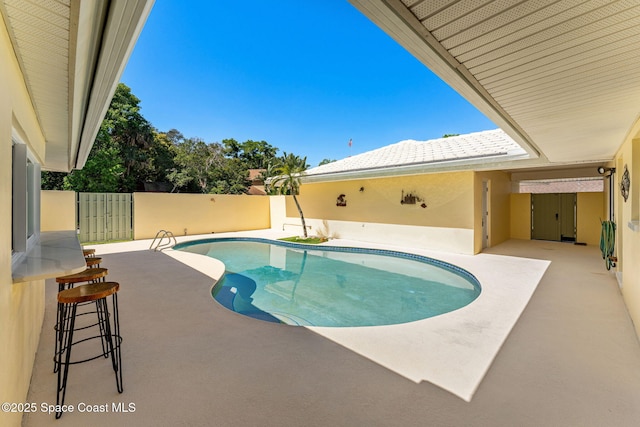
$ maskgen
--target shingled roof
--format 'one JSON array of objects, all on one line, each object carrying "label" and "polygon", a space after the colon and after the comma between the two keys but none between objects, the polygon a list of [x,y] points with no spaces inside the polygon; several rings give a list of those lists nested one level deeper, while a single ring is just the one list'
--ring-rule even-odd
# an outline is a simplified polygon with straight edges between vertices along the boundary
[{"label": "shingled roof", "polygon": [[386,175],[391,175],[402,170],[419,168],[423,169],[434,168],[445,164],[452,165],[457,164],[462,165],[477,164],[491,162],[501,162],[529,157],[526,152],[502,130],[497,129],[462,135],[423,141],[407,140],[310,169],[306,171],[306,176],[310,178],[359,172],[368,172],[379,171]]}]

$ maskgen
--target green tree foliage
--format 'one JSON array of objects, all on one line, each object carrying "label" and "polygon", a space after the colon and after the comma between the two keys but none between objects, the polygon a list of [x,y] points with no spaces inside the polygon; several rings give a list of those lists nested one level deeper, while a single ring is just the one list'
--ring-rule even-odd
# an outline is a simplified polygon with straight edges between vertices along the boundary
[{"label": "green tree foliage", "polygon": [[64,190],[64,179],[68,174],[63,172],[58,172],[42,171],[42,177],[41,188],[44,190]]},{"label": "green tree foliage", "polygon": [[119,157],[119,151],[113,142],[103,122],[96,139],[83,169],[73,171],[64,178],[64,182],[63,189],[81,192],[116,192],[120,191],[120,182],[122,178],[124,167]]},{"label": "green tree foliage", "polygon": [[173,146],[175,155],[174,160],[176,166],[168,175],[168,180],[174,184],[174,190],[191,186],[201,193],[208,193],[211,188],[212,169],[221,166],[224,156],[221,144],[209,144],[198,138],[188,138]]},{"label": "green tree foliage", "polygon": [[42,189],[62,189],[83,192],[123,192],[144,191],[147,184],[154,183],[156,189],[164,187],[173,192],[184,192],[230,194],[244,194],[249,186],[249,169],[264,169],[269,177],[273,174],[274,166],[279,160],[276,156],[278,149],[265,141],[248,140],[241,143],[233,139],[226,139],[219,143],[208,143],[199,138],[187,138],[175,128],[165,132],[159,132],[140,113],[140,101],[126,85],[119,83],[84,168],[67,173],[43,172]]},{"label": "green tree foliage", "polygon": [[118,153],[115,148],[111,147],[101,150],[97,150],[95,154],[89,157],[83,169],[73,171],[65,178],[64,185],[64,190],[71,190],[81,192],[121,192],[121,181],[124,170],[124,167],[118,157]]},{"label": "green tree foliage", "polygon": [[243,143],[239,143],[233,139],[225,139],[222,144],[212,143],[208,144],[197,138],[186,139],[180,135],[174,133],[172,137],[175,167],[168,175],[168,179],[173,185],[173,191],[180,191],[221,194],[244,194],[250,184],[248,180],[249,169],[259,169],[269,160],[275,157],[276,149],[264,141],[247,141]]},{"label": "green tree foliage", "polygon": [[83,169],[73,171],[64,178],[60,188],[59,178],[54,179],[51,173],[43,173],[43,182],[49,185],[55,184],[57,188],[84,192],[130,192],[144,190],[144,182],[166,181],[166,171],[172,168],[173,162],[170,142],[158,134],[151,125],[140,113],[140,101],[125,84],[120,83],[117,87],[109,108],[102,123],[88,159]]},{"label": "green tree foliage", "polygon": [[261,173],[260,177],[264,183],[266,193],[272,195],[278,194],[277,188],[272,185],[273,178],[277,176],[276,170],[280,167],[281,163],[281,158],[274,157],[268,162],[266,167]]},{"label": "green tree foliage", "polygon": [[244,194],[247,190],[250,183],[248,179],[249,174],[246,165],[241,159],[233,158],[226,160],[222,165],[213,171],[213,184],[208,193],[225,194]]},{"label": "green tree foliage", "polygon": [[120,192],[130,192],[143,190],[143,183],[154,181],[158,178],[159,172],[154,168],[152,160],[152,151],[157,148],[153,126],[141,115],[139,105],[140,99],[136,97],[126,85],[119,83],[102,125],[112,140],[114,146],[119,152],[122,163],[123,173],[120,182]]},{"label": "green tree foliage", "polygon": [[272,179],[271,186],[278,191],[279,194],[286,195],[292,195],[300,216],[303,230],[304,238],[308,237],[307,234],[306,224],[302,209],[296,196],[299,194],[301,183],[301,178],[309,167],[306,162],[306,157],[301,158],[293,154],[288,154],[285,152],[280,160],[279,164],[275,169],[276,176]]},{"label": "green tree foliage", "polygon": [[258,141],[248,140],[241,144],[242,152],[241,157],[245,160],[247,167],[251,169],[261,169],[265,168],[270,160],[276,157],[277,149],[269,144],[265,141]]},{"label": "green tree foliage", "polygon": [[248,169],[265,169],[269,161],[275,157],[278,149],[272,146],[265,141],[258,141],[248,140],[242,143],[238,143],[235,139],[224,139],[222,143],[224,147],[224,154],[229,157],[242,160]]},{"label": "green tree foliage", "polygon": [[337,160],[325,158],[320,162],[318,166],[320,166],[331,163],[336,161]]}]

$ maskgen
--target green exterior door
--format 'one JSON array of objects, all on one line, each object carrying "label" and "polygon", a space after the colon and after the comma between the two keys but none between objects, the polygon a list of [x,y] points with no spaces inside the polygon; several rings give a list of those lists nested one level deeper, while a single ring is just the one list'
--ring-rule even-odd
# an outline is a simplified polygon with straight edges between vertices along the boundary
[{"label": "green exterior door", "polygon": [[547,240],[560,241],[559,215],[559,194],[532,194],[532,239],[539,240]]},{"label": "green exterior door", "polygon": [[559,194],[560,198],[559,202],[560,204],[560,241],[568,241],[575,242],[576,238],[576,193],[565,193]]},{"label": "green exterior door", "polygon": [[575,241],[576,236],[575,227],[575,217],[576,193],[551,193],[549,194],[532,194],[532,239],[540,240],[563,241]]}]

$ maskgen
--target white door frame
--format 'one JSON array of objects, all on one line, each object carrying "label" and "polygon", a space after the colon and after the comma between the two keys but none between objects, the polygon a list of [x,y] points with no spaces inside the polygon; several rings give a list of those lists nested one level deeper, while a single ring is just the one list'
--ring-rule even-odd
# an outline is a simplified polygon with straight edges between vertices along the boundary
[{"label": "white door frame", "polygon": [[490,195],[491,191],[490,180],[485,180],[482,184],[482,249],[488,248],[491,244],[490,239],[490,232],[491,228],[490,219]]}]

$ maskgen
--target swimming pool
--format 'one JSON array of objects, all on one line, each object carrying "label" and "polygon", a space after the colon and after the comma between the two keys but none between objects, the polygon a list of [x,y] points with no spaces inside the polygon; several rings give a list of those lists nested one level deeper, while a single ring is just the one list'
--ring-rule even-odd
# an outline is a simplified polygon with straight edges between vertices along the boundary
[{"label": "swimming pool", "polygon": [[324,246],[313,246],[256,238],[216,238],[178,244],[173,249],[204,255],[218,259],[225,264],[225,276],[212,288],[212,296],[226,308],[250,317],[273,322],[309,326],[372,326],[405,323],[439,315],[464,307],[477,298],[481,290],[480,284],[472,274],[452,264],[418,255],[386,250]]}]

